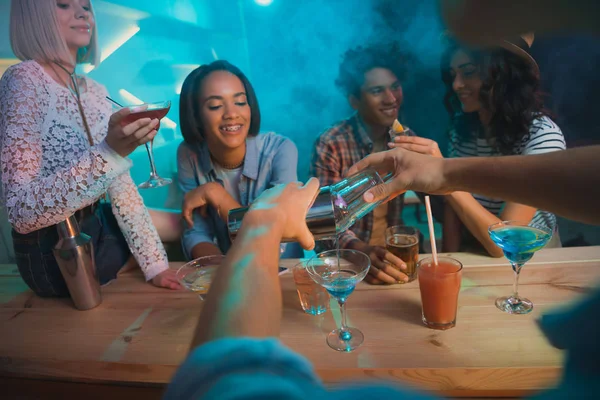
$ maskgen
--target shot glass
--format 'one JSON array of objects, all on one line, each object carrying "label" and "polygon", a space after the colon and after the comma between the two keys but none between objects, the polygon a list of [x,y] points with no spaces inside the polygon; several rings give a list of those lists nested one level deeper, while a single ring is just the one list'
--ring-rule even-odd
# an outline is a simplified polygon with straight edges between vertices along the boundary
[{"label": "shot glass", "polygon": [[307,313],[313,315],[319,315],[326,312],[329,306],[330,299],[327,290],[322,286],[316,283],[309,275],[306,269],[308,260],[301,261],[292,268],[292,271],[301,307]]},{"label": "shot glass", "polygon": [[408,126],[403,126],[404,130],[401,132],[397,132],[392,128],[390,128],[389,133],[391,141],[394,142],[396,137],[401,136],[414,136],[414,134]]}]

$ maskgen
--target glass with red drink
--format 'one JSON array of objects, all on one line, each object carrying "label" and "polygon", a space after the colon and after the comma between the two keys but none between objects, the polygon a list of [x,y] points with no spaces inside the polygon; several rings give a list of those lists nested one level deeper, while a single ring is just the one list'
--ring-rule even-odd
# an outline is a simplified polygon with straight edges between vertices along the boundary
[{"label": "glass with red drink", "polygon": [[435,265],[431,257],[425,258],[419,261],[417,265],[417,271],[422,303],[422,320],[425,325],[432,329],[445,330],[454,327],[456,323],[458,295],[460,290],[463,264],[453,258],[449,257],[439,256],[437,265]]}]

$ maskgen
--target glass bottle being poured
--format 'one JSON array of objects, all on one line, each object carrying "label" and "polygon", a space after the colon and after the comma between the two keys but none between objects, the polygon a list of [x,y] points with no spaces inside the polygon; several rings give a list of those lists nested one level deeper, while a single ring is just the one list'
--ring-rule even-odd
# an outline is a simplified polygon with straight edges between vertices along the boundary
[{"label": "glass bottle being poured", "polygon": [[[363,196],[365,192],[384,182],[377,172],[371,169],[366,169],[335,184],[321,188],[312,206],[308,211],[306,219],[307,225],[316,240],[334,239],[349,228],[357,221],[381,204],[383,200],[370,203],[364,201]],[[230,238],[233,242],[242,224],[243,218],[249,207],[243,207],[229,211],[228,217],[228,227]],[[289,238],[283,238],[281,242],[290,242]]]}]

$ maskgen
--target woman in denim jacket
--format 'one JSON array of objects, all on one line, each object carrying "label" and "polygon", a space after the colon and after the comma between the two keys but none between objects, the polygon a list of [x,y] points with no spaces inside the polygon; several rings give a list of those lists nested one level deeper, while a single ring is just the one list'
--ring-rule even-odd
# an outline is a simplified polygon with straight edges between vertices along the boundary
[{"label": "woman in denim jacket", "polygon": [[187,258],[192,259],[209,255],[226,253],[231,244],[226,224],[227,214],[230,209],[248,205],[264,191],[278,184],[297,181],[297,148],[291,140],[271,132],[259,134],[260,124],[260,110],[254,90],[247,78],[238,68],[226,61],[220,60],[196,69],[184,80],[180,100],[180,123],[184,141],[178,149],[178,182],[185,195],[181,214],[189,226],[183,231],[182,244]]}]

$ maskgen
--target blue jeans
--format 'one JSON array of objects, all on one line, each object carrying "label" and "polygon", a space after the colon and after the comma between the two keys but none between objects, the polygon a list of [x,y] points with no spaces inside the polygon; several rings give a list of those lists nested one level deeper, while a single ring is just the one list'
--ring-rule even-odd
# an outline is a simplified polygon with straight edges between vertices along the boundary
[{"label": "blue jeans", "polygon": [[[52,251],[58,240],[58,235],[55,225],[26,234],[20,234],[13,230],[12,234],[14,250],[19,273],[31,290],[41,297],[69,297],[69,292]],[[130,254],[128,246],[108,203],[100,203],[93,213],[86,216],[83,220],[79,221],[81,231],[92,237],[94,256],[97,274],[101,285],[115,279],[118,272],[128,259]]]}]

